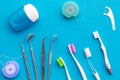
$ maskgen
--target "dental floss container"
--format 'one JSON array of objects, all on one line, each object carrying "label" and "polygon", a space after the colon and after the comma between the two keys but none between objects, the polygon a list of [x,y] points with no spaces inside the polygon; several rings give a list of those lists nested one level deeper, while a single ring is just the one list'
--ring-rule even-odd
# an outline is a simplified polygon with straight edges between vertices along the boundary
[{"label": "dental floss container", "polygon": [[69,2],[65,2],[63,5],[62,10],[62,14],[67,18],[72,18],[78,16],[79,12],[79,8],[78,4],[72,1],[67,1]]},{"label": "dental floss container", "polygon": [[18,63],[15,61],[8,61],[8,63],[7,61],[5,65],[2,69],[2,74],[7,78],[15,78],[19,73],[20,68]]},{"label": "dental floss container", "polygon": [[18,31],[23,30],[23,29],[28,27],[35,23],[39,18],[39,15],[37,10],[32,4],[28,4],[23,7],[17,10],[10,15],[8,19],[9,19],[9,22],[12,27],[15,31]]}]

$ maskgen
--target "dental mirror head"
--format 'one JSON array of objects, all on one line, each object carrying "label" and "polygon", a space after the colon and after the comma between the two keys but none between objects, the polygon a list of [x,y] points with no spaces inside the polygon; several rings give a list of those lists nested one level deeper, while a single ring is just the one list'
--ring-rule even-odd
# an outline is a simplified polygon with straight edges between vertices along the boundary
[{"label": "dental mirror head", "polygon": [[51,41],[51,42],[55,42],[58,38],[58,35],[53,35]]},{"label": "dental mirror head", "polygon": [[34,34],[32,33],[28,35],[28,39],[29,41],[33,39],[34,38]]}]

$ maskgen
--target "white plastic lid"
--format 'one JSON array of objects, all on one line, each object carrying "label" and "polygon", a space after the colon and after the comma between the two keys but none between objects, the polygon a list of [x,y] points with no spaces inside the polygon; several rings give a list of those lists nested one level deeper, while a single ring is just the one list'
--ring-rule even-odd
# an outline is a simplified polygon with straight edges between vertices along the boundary
[{"label": "white plastic lid", "polygon": [[16,70],[16,69],[15,65],[11,64],[8,64],[5,68],[6,73],[10,75],[15,74]]},{"label": "white plastic lid", "polygon": [[84,51],[84,52],[87,58],[88,58],[92,56],[89,48],[85,48]]},{"label": "white plastic lid", "polygon": [[37,19],[38,21],[39,15],[37,10],[32,4],[28,4],[24,6],[24,10],[28,18],[33,22],[35,22]]}]

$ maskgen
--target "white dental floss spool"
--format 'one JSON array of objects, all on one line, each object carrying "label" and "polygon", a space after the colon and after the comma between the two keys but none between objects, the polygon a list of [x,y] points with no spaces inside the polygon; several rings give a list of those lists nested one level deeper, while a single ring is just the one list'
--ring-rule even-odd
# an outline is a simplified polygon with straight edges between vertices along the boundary
[{"label": "white dental floss spool", "polygon": [[15,78],[18,74],[20,69],[19,64],[15,61],[8,61],[8,63],[7,61],[5,65],[2,69],[2,74],[7,78]]}]

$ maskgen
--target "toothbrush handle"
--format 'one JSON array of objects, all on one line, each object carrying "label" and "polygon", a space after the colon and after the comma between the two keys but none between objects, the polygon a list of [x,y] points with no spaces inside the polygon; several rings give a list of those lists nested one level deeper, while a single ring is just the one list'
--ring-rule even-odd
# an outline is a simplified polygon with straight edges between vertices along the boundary
[{"label": "toothbrush handle", "polygon": [[100,78],[98,72],[95,72],[94,75],[96,79],[96,80],[100,80]]},{"label": "toothbrush handle", "polygon": [[65,64],[66,75],[67,75],[68,80],[71,80],[71,77],[70,76],[67,68]]},{"label": "toothbrush handle", "polygon": [[73,54],[74,53],[71,53],[74,60],[77,65],[77,67],[78,67],[83,79],[83,80],[87,80],[86,74],[85,73],[82,67]]},{"label": "toothbrush handle", "polygon": [[102,50],[103,50],[105,62],[106,67],[108,70],[111,75],[112,73],[111,67],[107,56],[106,47],[105,49],[104,45],[101,45]]}]

